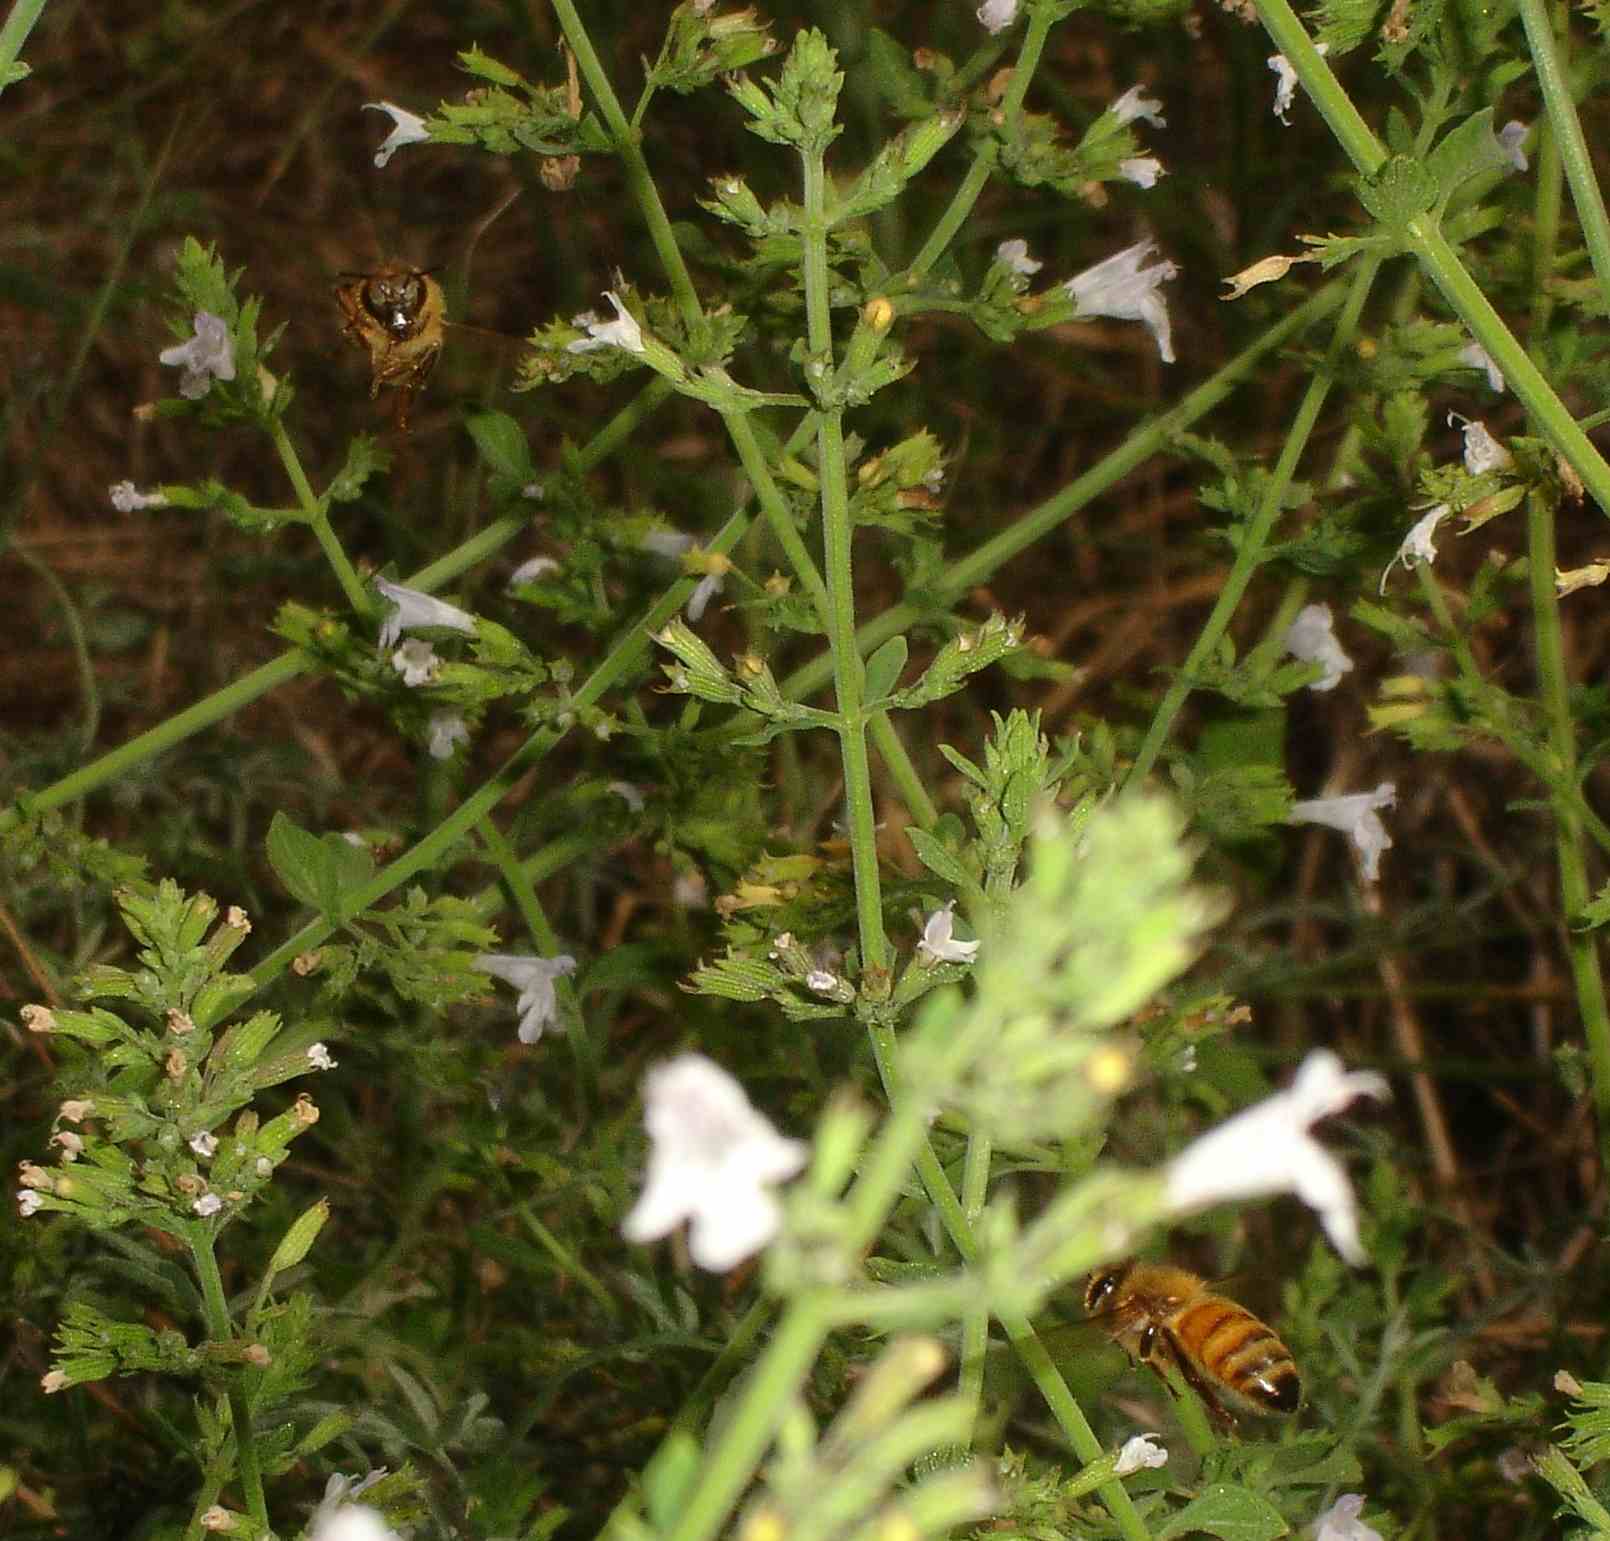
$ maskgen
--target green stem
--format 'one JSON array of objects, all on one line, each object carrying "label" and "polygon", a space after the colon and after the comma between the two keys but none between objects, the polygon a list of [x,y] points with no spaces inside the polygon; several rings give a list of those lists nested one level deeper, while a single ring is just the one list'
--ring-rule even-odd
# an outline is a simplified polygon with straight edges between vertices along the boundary
[{"label": "green stem", "polygon": [[1548,123],[1569,185],[1602,297],[1610,297],[1610,220],[1574,101],[1559,44],[1569,39],[1563,8],[1558,39],[1545,0],[1517,0],[1546,110]]},{"label": "green stem", "polygon": [[291,482],[299,503],[352,609],[360,615],[370,615],[375,609],[374,600],[356,573],[330,523],[327,511],[315,494],[281,420],[277,418],[271,422],[269,432],[283,466]]},{"label": "green stem", "polygon": [[[237,1465],[246,1511],[265,1530],[268,1526],[268,1513],[252,1425],[250,1403],[246,1388],[247,1371],[244,1366],[226,1370],[227,1392],[236,1447]],[[228,1344],[235,1335],[213,1247],[213,1237],[201,1227],[189,1236],[191,1254],[201,1288],[208,1338],[218,1344]]]},{"label": "green stem", "polygon": [[1283,506],[1285,494],[1331,388],[1333,368],[1352,339],[1362,310],[1382,264],[1378,256],[1365,257],[1353,278],[1347,299],[1336,325],[1325,365],[1312,377],[1257,509],[1242,531],[1234,560],[1217,600],[1186,661],[1165,692],[1125,782],[1137,786],[1149,774],[1205,661],[1216,651],[1255,572],[1263,560],[1265,546]]},{"label": "green stem", "polygon": [[771,1338],[766,1351],[749,1376],[743,1392],[696,1482],[689,1485],[687,1498],[665,1541],[709,1541],[718,1534],[772,1441],[819,1352],[831,1324],[824,1298],[814,1294],[796,1296]]},{"label": "green stem", "polygon": [[[1591,894],[1582,841],[1582,831],[1573,796],[1553,796],[1557,858],[1565,923],[1565,944],[1592,1066],[1594,1099],[1603,1157],[1610,1161],[1610,1009],[1607,1005],[1595,932],[1576,929],[1575,921]],[[1554,510],[1536,489],[1528,495],[1529,572],[1539,693],[1544,712],[1556,786],[1576,792],[1578,785],[1576,737],[1554,576],[1556,561]]]},{"label": "green stem", "polygon": [[0,92],[3,92],[11,67],[17,62],[22,47],[45,8],[46,0],[16,0],[4,24],[0,29]]},{"label": "green stem", "polygon": [[[993,146],[986,145],[976,153],[951,201],[903,276],[908,285],[920,281],[942,256],[965,223],[989,179],[993,166]],[[1018,115],[1040,61],[1053,18],[1044,8],[1031,11],[1024,42],[999,110],[1004,124],[1009,128]]]}]

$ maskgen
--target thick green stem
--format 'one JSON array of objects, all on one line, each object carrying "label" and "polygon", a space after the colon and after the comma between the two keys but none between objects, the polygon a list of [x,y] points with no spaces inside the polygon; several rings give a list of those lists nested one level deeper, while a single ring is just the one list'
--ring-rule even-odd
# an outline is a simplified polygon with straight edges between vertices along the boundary
[{"label": "thick green stem", "polygon": [[1562,7],[1559,40],[1545,0],[1517,0],[1546,110],[1549,126],[1565,172],[1602,297],[1610,300],[1610,220],[1577,112],[1559,42],[1566,37],[1567,14]]},{"label": "thick green stem", "polygon": [[16,0],[4,24],[0,29],[0,93],[4,90],[11,69],[17,61],[22,47],[45,8],[46,0]]},{"label": "thick green stem", "polygon": [[[268,1513],[252,1426],[249,1398],[246,1387],[247,1370],[242,1366],[226,1371],[231,1418],[235,1441],[237,1466],[246,1512],[266,1530],[268,1523]],[[235,1336],[210,1234],[200,1229],[189,1237],[193,1262],[201,1289],[209,1341],[227,1345]]]},{"label": "thick green stem", "polygon": [[1575,929],[1575,922],[1591,892],[1574,795],[1578,784],[1576,725],[1573,718],[1554,573],[1556,564],[1554,509],[1536,489],[1528,495],[1529,573],[1539,694],[1544,711],[1556,785],[1572,795],[1553,797],[1557,858],[1565,923],[1565,944],[1588,1049],[1603,1160],[1610,1165],[1610,1023],[1595,931]]},{"label": "thick green stem", "polygon": [[1203,664],[1216,651],[1255,572],[1263,560],[1264,549],[1284,502],[1285,494],[1331,387],[1333,366],[1352,339],[1362,310],[1381,266],[1381,258],[1366,256],[1353,278],[1347,301],[1338,319],[1325,365],[1310,381],[1260,503],[1241,534],[1234,562],[1211,612],[1178,675],[1165,692],[1125,782],[1138,785],[1150,773]]}]

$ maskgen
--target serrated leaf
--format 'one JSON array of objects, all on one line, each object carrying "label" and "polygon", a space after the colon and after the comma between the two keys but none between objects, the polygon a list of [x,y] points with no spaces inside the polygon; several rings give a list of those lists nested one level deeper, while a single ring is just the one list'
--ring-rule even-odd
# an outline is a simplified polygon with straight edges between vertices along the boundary
[{"label": "serrated leaf", "polygon": [[866,672],[865,699],[869,705],[875,705],[892,692],[907,661],[908,647],[904,635],[891,638],[875,651],[867,661]]},{"label": "serrated leaf", "polygon": [[975,880],[955,853],[947,846],[927,832],[911,826],[906,832],[914,850],[924,866],[941,878],[965,891],[975,888]]},{"label": "serrated leaf", "polygon": [[355,846],[336,833],[320,837],[302,828],[282,813],[276,813],[269,829],[266,849],[271,865],[289,893],[333,920],[343,920],[343,899],[346,894],[369,880],[374,874],[374,861],[366,847]]},{"label": "serrated leaf", "polygon": [[1153,1532],[1157,1541],[1170,1541],[1174,1537],[1201,1531],[1228,1541],[1272,1541],[1289,1533],[1289,1527],[1278,1510],[1266,1500],[1245,1488],[1226,1484],[1212,1484],[1196,1499],[1174,1513]]},{"label": "serrated leaf", "polygon": [[1400,231],[1413,219],[1431,210],[1438,202],[1438,186],[1427,167],[1419,161],[1406,156],[1394,156],[1386,162],[1372,178],[1360,180],[1358,191],[1360,200],[1375,219],[1391,230]]}]

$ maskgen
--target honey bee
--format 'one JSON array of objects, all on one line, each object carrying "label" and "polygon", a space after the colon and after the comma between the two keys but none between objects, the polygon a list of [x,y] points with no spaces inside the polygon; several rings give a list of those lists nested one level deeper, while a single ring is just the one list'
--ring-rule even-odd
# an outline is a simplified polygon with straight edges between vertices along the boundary
[{"label": "honey bee", "polygon": [[1288,1348],[1267,1324],[1233,1300],[1211,1290],[1201,1277],[1178,1267],[1131,1261],[1094,1272],[1087,1283],[1084,1300],[1087,1313],[1103,1322],[1114,1341],[1166,1379],[1168,1366],[1174,1366],[1221,1424],[1234,1425],[1233,1411],[1283,1416],[1296,1412],[1302,1398],[1299,1374]]},{"label": "honey bee", "polygon": [[371,370],[371,398],[376,398],[382,385],[398,389],[397,425],[400,431],[408,432],[408,412],[441,353],[447,320],[445,298],[441,285],[425,271],[393,263],[367,273],[350,275],[351,281],[338,286],[335,293],[345,319],[342,335],[368,350]]}]

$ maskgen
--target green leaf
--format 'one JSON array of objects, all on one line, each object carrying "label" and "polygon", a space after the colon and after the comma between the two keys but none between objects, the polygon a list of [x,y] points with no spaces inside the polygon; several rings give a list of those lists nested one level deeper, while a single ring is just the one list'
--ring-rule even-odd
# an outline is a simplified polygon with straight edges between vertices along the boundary
[{"label": "green leaf", "polygon": [[1494,108],[1489,105],[1466,119],[1443,138],[1426,160],[1426,169],[1436,186],[1438,203],[1444,202],[1459,185],[1472,176],[1501,169],[1509,163],[1493,129]]},{"label": "green leaf", "polygon": [[976,892],[976,881],[956,854],[948,847],[929,833],[913,826],[908,828],[906,833],[919,859],[929,870],[966,893]]},{"label": "green leaf", "polygon": [[700,1459],[698,1443],[685,1431],[673,1431],[663,1442],[643,1473],[643,1490],[649,1517],[656,1530],[664,1533],[669,1531],[691,1496],[692,1486],[698,1474]]},{"label": "green leaf", "polygon": [[274,815],[267,838],[267,856],[288,892],[334,921],[344,920],[343,897],[373,877],[374,861],[366,847],[355,846],[336,833],[320,837],[303,829],[281,812]]},{"label": "green leaf", "polygon": [[1195,1500],[1173,1514],[1153,1532],[1157,1541],[1170,1541],[1174,1537],[1201,1531],[1228,1541],[1274,1541],[1290,1531],[1281,1513],[1266,1500],[1244,1488],[1225,1484],[1212,1484]]},{"label": "green leaf", "polygon": [[889,639],[867,660],[866,671],[865,699],[869,706],[874,706],[892,692],[907,661],[908,648],[905,636],[901,635]]},{"label": "green leaf", "polygon": [[1438,186],[1427,166],[1408,156],[1394,156],[1383,165],[1373,178],[1361,179],[1358,190],[1359,196],[1366,209],[1383,225],[1396,232],[1401,232],[1411,220],[1430,211],[1439,201]]},{"label": "green leaf", "polygon": [[487,411],[471,415],[465,425],[474,440],[481,458],[492,474],[494,493],[512,497],[537,478],[524,430],[514,418],[500,411]]}]

